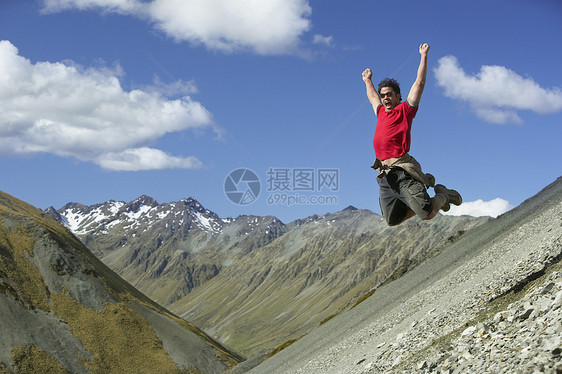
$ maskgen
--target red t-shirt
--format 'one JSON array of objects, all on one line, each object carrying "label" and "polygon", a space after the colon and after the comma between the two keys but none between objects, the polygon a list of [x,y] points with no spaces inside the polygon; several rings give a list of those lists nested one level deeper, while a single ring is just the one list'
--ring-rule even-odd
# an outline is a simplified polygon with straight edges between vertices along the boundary
[{"label": "red t-shirt", "polygon": [[383,105],[377,106],[377,122],[373,142],[376,157],[382,160],[402,156],[410,150],[411,136],[411,128],[413,119],[417,113],[418,107],[411,108],[405,100],[387,113]]}]

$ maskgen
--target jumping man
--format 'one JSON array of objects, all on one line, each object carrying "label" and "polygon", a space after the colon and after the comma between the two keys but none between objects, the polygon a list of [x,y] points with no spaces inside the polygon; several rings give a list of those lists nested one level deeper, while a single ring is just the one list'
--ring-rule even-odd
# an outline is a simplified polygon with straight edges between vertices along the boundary
[{"label": "jumping man", "polygon": [[[457,191],[448,189],[440,184],[435,185],[435,178],[430,174],[423,173],[420,164],[409,154],[411,139],[411,128],[425,85],[427,73],[427,59],[430,46],[425,43],[420,45],[419,50],[421,57],[416,79],[411,88],[406,100],[402,102],[399,84],[393,79],[387,78],[380,82],[377,92],[372,82],[372,73],[371,69],[365,69],[362,74],[366,87],[368,99],[372,105],[377,117],[377,122],[373,142],[376,158],[373,168],[379,171],[377,179],[379,186],[379,201],[382,214],[390,226],[397,225],[416,215],[422,219],[429,220],[435,217],[439,210],[448,211],[451,203],[459,206],[462,202],[462,197]],[[427,192],[427,187],[434,187],[435,196],[431,199]]]}]

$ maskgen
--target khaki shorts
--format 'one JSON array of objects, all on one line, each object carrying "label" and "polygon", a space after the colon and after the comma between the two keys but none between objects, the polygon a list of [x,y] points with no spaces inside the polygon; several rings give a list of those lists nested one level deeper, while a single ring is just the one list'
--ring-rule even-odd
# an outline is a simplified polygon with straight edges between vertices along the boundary
[{"label": "khaki shorts", "polygon": [[382,214],[390,226],[396,225],[402,222],[408,213],[410,209],[421,219],[425,219],[433,211],[432,201],[428,194],[424,184],[414,179],[404,170],[400,168],[393,168],[384,176],[376,177],[380,188],[379,193],[379,201]]}]

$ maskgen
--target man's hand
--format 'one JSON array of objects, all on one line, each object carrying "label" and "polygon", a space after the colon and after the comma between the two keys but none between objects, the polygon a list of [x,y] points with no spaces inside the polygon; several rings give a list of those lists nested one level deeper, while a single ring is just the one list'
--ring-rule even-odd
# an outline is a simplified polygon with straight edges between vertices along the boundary
[{"label": "man's hand", "polygon": [[427,43],[424,43],[420,45],[419,49],[419,53],[423,56],[428,54],[430,47]]},{"label": "man's hand", "polygon": [[409,93],[407,97],[407,103],[412,107],[417,107],[421,98],[424,88],[426,80],[427,72],[427,61],[428,53],[430,48],[427,43],[424,43],[419,46],[419,52],[421,56],[417,74],[416,80],[412,86]]},{"label": "man's hand", "polygon": [[368,68],[364,70],[362,74],[363,81],[368,82],[366,81],[371,81],[372,76],[372,72],[371,69]]},{"label": "man's hand", "polygon": [[381,105],[381,99],[372,82],[372,70],[368,68],[363,71],[362,76],[364,82],[366,86],[367,96],[370,102],[373,107],[375,114],[379,105]]}]

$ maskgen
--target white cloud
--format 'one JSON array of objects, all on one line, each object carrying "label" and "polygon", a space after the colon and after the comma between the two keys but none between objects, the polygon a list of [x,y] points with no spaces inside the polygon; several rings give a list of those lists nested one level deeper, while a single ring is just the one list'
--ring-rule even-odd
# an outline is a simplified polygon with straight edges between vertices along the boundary
[{"label": "white cloud", "polygon": [[324,36],[319,34],[315,34],[313,38],[313,43],[316,44],[322,44],[332,48],[333,45],[333,36]]},{"label": "white cloud", "polygon": [[541,114],[555,113],[562,110],[562,91],[558,88],[547,89],[540,87],[532,78],[524,78],[508,68],[501,66],[482,66],[478,74],[470,76],[465,73],[454,56],[446,56],[439,59],[438,65],[434,70],[438,85],[444,88],[446,96],[468,102],[480,118],[492,123],[521,123],[522,121],[517,112],[523,110],[529,110]]},{"label": "white cloud", "polygon": [[141,164],[138,169],[146,170],[150,164],[146,159],[147,155],[157,157],[152,168],[173,167],[192,168],[200,165],[191,158],[182,160],[168,157],[168,162],[162,162],[163,156],[160,152],[148,152],[146,146],[166,134],[189,129],[214,127],[211,116],[202,105],[186,96],[171,101],[162,95],[158,86],[154,89],[124,91],[118,79],[119,69],[84,69],[71,63],[49,62],[38,62],[33,64],[27,59],[19,55],[16,47],[8,41],[0,41],[0,154],[32,154],[42,152],[94,162],[114,170],[128,160],[128,165],[122,170],[134,170],[130,163],[137,159]]},{"label": "white cloud", "polygon": [[459,206],[451,205],[451,209],[447,212],[442,212],[443,214],[448,215],[461,216],[459,215],[482,216],[487,216],[496,217],[514,208],[509,202],[500,198],[497,198],[490,201],[484,201],[480,199],[472,202],[464,202]]},{"label": "white cloud", "polygon": [[141,12],[143,7],[143,2],[136,0],[44,0],[44,6],[43,11],[47,13],[52,12],[57,12],[72,9],[86,10],[92,8],[99,8],[105,11],[112,12],[117,12],[123,14],[125,14]]},{"label": "white cloud", "polygon": [[171,156],[161,150],[143,147],[142,148],[128,149],[118,153],[105,153],[99,156],[96,162],[105,169],[127,171],[150,170],[158,169],[181,168],[194,169],[199,168],[203,165],[197,158],[192,156],[187,158]]},{"label": "white cloud", "polygon": [[159,30],[178,41],[186,41],[196,45],[202,44],[210,49],[226,52],[248,49],[263,55],[296,53],[300,42],[300,35],[312,27],[308,17],[312,12],[307,0],[154,0],[150,1],[132,0],[44,0],[44,13],[57,12],[69,9],[88,10],[92,9],[129,15],[146,20]]}]

